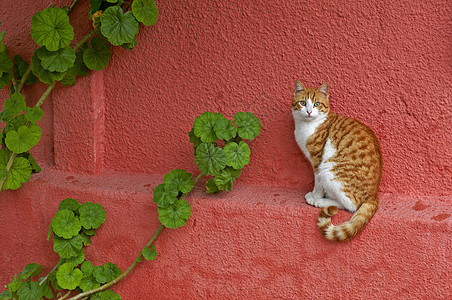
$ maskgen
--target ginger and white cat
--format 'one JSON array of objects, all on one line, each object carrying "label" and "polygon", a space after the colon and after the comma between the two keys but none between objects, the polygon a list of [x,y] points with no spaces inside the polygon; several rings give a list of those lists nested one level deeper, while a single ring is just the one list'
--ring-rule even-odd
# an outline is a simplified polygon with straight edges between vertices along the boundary
[{"label": "ginger and white cat", "polygon": [[[295,122],[295,137],[298,144],[304,154],[311,163],[315,174],[315,185],[313,191],[306,194],[305,198],[308,204],[318,207],[324,207],[318,218],[318,227],[326,238],[333,241],[346,241],[355,236],[369,221],[377,211],[379,202],[378,190],[381,179],[383,162],[379,142],[372,130],[362,123],[354,119],[338,115],[331,111],[329,101],[328,86],[326,82],[318,88],[305,88],[300,82],[296,81],[293,95],[292,108],[293,117]],[[337,213],[339,209],[345,209],[354,213],[350,220],[336,226],[331,223],[331,217]]]}]

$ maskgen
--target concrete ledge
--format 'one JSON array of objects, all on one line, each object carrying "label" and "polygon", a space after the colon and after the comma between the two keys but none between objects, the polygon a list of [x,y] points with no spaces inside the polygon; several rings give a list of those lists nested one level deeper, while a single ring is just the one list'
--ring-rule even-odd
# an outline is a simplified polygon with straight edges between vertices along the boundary
[{"label": "concrete ledge", "polygon": [[[316,228],[316,220],[319,209],[309,206],[300,200],[306,191],[284,189],[280,187],[250,186],[239,183],[232,192],[211,196],[197,190],[188,199],[192,206],[192,216],[186,226],[176,230],[166,229],[156,243],[158,254],[157,261],[142,263],[124,280],[114,288],[125,299],[212,299],[360,299],[450,299],[452,295],[452,210],[449,199],[437,197],[416,197],[381,195],[381,208],[362,233],[350,242],[339,244],[325,240]],[[52,243],[46,241],[47,228],[59,202],[67,197],[75,198],[81,202],[91,201],[101,203],[107,211],[107,219],[86,251],[86,255],[96,266],[111,260],[123,270],[127,268],[159,225],[155,206],[152,202],[152,188],[161,181],[163,176],[115,173],[96,175],[78,175],[47,169],[17,191],[2,193],[0,204],[0,221],[2,248],[0,259],[0,284],[6,283],[30,261],[45,265],[43,272],[47,272],[56,264],[58,257],[52,252]],[[350,214],[342,212],[333,220],[337,223],[349,218]]]}]

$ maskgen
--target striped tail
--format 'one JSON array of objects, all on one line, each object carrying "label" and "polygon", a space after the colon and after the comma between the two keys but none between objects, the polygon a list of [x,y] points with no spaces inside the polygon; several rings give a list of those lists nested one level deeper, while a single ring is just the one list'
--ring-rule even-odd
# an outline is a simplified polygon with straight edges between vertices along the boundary
[{"label": "striped tail", "polygon": [[376,197],[363,203],[353,215],[350,220],[336,226],[331,223],[331,217],[338,213],[338,208],[334,206],[331,206],[323,208],[319,215],[317,224],[321,232],[328,240],[341,242],[349,240],[359,233],[370,220],[377,210],[379,201],[378,196],[374,196]]}]

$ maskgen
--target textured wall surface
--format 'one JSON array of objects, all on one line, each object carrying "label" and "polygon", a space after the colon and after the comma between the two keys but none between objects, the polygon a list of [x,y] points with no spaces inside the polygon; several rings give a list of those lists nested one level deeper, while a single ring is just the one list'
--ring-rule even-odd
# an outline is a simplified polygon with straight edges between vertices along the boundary
[{"label": "textured wall surface", "polygon": [[[45,240],[48,225],[59,201],[67,197],[100,202],[106,207],[110,224],[100,233],[90,254],[99,264],[111,259],[125,269],[149,236],[143,232],[156,228],[155,208],[148,192],[172,167],[196,171],[187,134],[195,117],[208,109],[231,117],[238,111],[251,111],[262,120],[262,134],[250,145],[253,153],[250,164],[244,170],[235,191],[219,197],[193,196],[193,217],[187,226],[177,231],[169,230],[159,243],[163,253],[155,263],[140,266],[133,278],[119,285],[123,299],[143,299],[152,292],[162,299],[239,297],[244,296],[317,299],[316,293],[338,299],[356,299],[365,294],[381,299],[447,298],[451,296],[452,170],[452,110],[452,2],[447,0],[379,1],[207,1],[155,0],[160,14],[155,26],[141,29],[133,52],[114,47],[109,68],[79,80],[76,86],[69,88],[58,86],[44,105],[43,139],[32,151],[45,170],[22,189],[0,194],[0,238],[2,242],[0,258],[0,285],[31,260],[53,267],[56,259]],[[293,84],[297,78],[310,87],[330,82],[332,107],[337,113],[357,118],[374,129],[381,142],[385,163],[382,186],[382,208],[361,235],[351,243],[338,245],[325,242],[315,228],[316,209],[299,200],[313,185],[312,171],[295,142],[290,107]],[[0,5],[0,30],[6,29],[6,42],[11,57],[19,53],[28,62],[35,48],[29,33],[31,15],[51,4],[68,5],[70,0],[2,1]],[[87,17],[88,0],[82,0],[70,18],[76,30],[76,41],[91,29]],[[45,89],[43,84],[24,89],[28,104],[34,104]],[[7,96],[7,91],[0,91],[0,104]],[[155,272],[166,275],[155,279]]]}]

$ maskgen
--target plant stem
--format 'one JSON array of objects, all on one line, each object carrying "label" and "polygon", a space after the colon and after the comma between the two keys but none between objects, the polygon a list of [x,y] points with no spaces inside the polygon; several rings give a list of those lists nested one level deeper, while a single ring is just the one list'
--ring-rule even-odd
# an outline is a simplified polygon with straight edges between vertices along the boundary
[{"label": "plant stem", "polygon": [[75,45],[73,49],[75,53],[88,39],[89,39],[96,33],[98,29],[96,28],[94,29],[86,35]]},{"label": "plant stem", "polygon": [[16,93],[20,93],[25,83],[27,77],[28,77],[32,70],[31,67],[31,63],[30,63],[27,69],[23,75],[17,87],[16,92]]},{"label": "plant stem", "polygon": [[74,0],[70,7],[68,8],[67,12],[68,16],[73,10],[77,4],[78,4],[79,0]]},{"label": "plant stem", "polygon": [[67,298],[70,294],[72,291],[71,289],[70,291],[69,291],[63,296],[58,299],[58,300],[62,300]]},{"label": "plant stem", "polygon": [[[78,294],[78,295],[71,298],[68,299],[70,300],[76,300],[93,294],[104,290],[117,283],[131,272],[137,264],[141,261],[143,256],[141,251],[140,253],[135,261],[131,264],[127,270],[113,280],[95,289],[82,293]],[[165,227],[164,225],[161,225],[156,231],[149,241],[146,245],[145,248],[149,247],[153,244]]]}]

